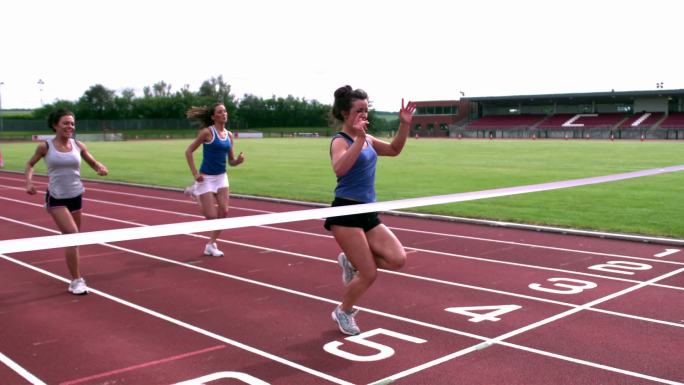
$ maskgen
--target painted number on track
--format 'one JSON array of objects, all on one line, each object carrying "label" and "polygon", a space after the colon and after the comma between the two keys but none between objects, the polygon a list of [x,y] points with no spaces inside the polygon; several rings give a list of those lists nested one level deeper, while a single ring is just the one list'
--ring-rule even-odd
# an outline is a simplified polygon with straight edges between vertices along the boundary
[{"label": "painted number on track", "polygon": [[542,291],[557,294],[578,294],[585,290],[596,288],[598,285],[592,282],[568,278],[550,278],[546,281],[552,282],[555,288],[550,288],[542,286],[542,284],[534,283],[530,284],[529,287],[534,290]]},{"label": "painted number on track", "polygon": [[647,264],[634,262],[624,261],[608,261],[604,264],[600,264],[591,266],[588,269],[620,274],[632,275],[635,273],[629,270],[639,271],[648,270],[652,268],[652,266]]},{"label": "painted number on track", "polygon": [[353,361],[360,361],[365,362],[382,360],[394,355],[394,351],[391,347],[374,342],[366,340],[366,338],[381,334],[387,335],[402,340],[419,344],[427,342],[426,340],[400,333],[380,328],[378,328],[357,335],[345,338],[346,341],[359,344],[378,351],[377,353],[370,355],[364,356],[351,353],[338,349],[345,343],[337,341],[330,342],[324,345],[324,350],[329,353]]},{"label": "painted number on track", "polygon": [[268,383],[245,373],[228,371],[214,373],[197,378],[181,382],[174,384],[175,385],[201,385],[206,384],[212,381],[223,379],[236,379],[244,383],[251,385],[270,385]]},{"label": "painted number on track", "polygon": [[[468,321],[477,323],[483,321],[490,321],[495,322],[500,320],[499,316],[509,312],[517,310],[522,307],[518,305],[493,305],[491,306],[483,306],[461,307],[454,307],[446,308],[445,311],[463,315],[470,317]],[[488,311],[486,312],[476,312],[478,311]]]},{"label": "painted number on track", "polygon": [[665,251],[654,255],[654,257],[662,258],[678,252],[681,250],[679,249],[665,249]]}]

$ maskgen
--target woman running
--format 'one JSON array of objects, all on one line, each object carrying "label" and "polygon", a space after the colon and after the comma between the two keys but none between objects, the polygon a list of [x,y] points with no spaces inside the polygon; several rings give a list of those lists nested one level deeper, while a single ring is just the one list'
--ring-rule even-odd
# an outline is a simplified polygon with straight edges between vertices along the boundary
[{"label": "woman running", "polygon": [[[223,218],[227,216],[229,205],[229,185],[226,160],[230,166],[236,166],[244,162],[245,157],[242,152],[235,158],[233,150],[233,134],[227,130],[228,114],[224,104],[219,102],[210,107],[194,107],[188,110],[186,114],[188,119],[201,122],[202,127],[197,136],[185,151],[185,156],[195,183],[186,190],[187,194],[195,198],[198,202],[203,215],[207,219]],[[216,230],[211,233],[209,242],[205,246],[203,255],[219,257],[224,255],[222,251],[218,249],[216,242],[222,230]],[[203,157],[199,172],[196,167],[193,156],[194,151],[201,146],[203,147]]]},{"label": "woman running", "polygon": [[[376,202],[375,177],[377,156],[396,156],[402,151],[408,135],[415,103],[411,102],[404,108],[404,101],[399,113],[400,125],[396,135],[390,143],[378,139],[367,133],[368,121],[368,95],[361,89],[354,90],[348,85],[335,90],[335,98],[332,110],[333,116],[342,123],[342,130],[332,138],[330,152],[333,170],[337,178],[337,184],[333,206],[351,205]],[[406,255],[402,245],[395,235],[380,221],[377,213],[360,214],[327,218],[324,227],[330,230],[343,252],[339,254],[338,260],[343,272],[343,281],[346,287],[342,302],[332,313],[332,319],[336,321],[341,332],[350,335],[355,335],[361,333],[354,318],[358,311],[353,308],[377,277],[377,269],[399,270],[406,262]]]},{"label": "woman running", "polygon": [[[82,209],[82,195],[85,190],[80,178],[80,166],[82,157],[98,175],[104,176],[108,174],[107,168],[93,157],[82,142],[73,139],[75,128],[75,116],[71,111],[64,109],[58,109],[50,114],[48,118],[48,125],[55,133],[55,137],[39,144],[34,154],[26,164],[25,174],[27,194],[36,195],[36,189],[32,181],[35,164],[44,157],[48,173],[48,186],[45,197],[45,206],[48,212],[52,217],[60,231],[64,234],[78,233],[81,227]],[[83,295],[88,293],[88,287],[79,270],[79,251],[77,246],[65,248],[66,263],[72,280],[68,288],[69,292],[76,295]]]}]

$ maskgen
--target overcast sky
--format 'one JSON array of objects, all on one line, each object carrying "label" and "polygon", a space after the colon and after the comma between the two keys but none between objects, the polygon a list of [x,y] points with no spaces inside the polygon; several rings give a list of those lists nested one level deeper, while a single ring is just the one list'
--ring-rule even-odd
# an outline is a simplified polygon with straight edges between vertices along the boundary
[{"label": "overcast sky", "polygon": [[172,92],[187,84],[195,92],[203,80],[222,75],[238,99],[247,93],[263,97],[292,95],[331,104],[335,88],[345,84],[368,91],[374,108],[384,111],[398,111],[402,97],[411,100],[459,99],[461,91],[467,96],[487,96],[579,92],[651,90],[661,81],[666,89],[684,89],[684,63],[682,25],[684,2],[665,0],[574,0],[570,1],[494,0],[449,1],[313,0],[171,1],[125,0],[8,0],[0,3],[0,83],[3,108],[33,108],[57,99],[76,100],[94,83],[119,92],[128,87],[142,97],[142,88],[163,80],[172,85]]}]

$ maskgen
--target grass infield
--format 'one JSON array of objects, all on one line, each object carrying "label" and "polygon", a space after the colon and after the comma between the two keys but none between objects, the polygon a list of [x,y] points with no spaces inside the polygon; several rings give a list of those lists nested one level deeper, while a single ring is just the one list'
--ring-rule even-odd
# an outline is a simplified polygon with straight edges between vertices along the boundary
[{"label": "grass infield", "polygon": [[[455,193],[533,184],[611,174],[684,164],[684,143],[673,141],[627,141],[497,140],[409,139],[402,154],[395,158],[381,157],[378,164],[376,187],[379,201]],[[444,205],[424,207],[409,211],[606,231],[684,238],[684,171],[628,180],[581,187]],[[335,181],[329,158],[329,138],[275,139],[237,139],[236,150],[245,152],[246,163],[229,170],[231,189],[234,193],[328,203],[332,200]],[[94,156],[110,169],[108,180],[181,188],[193,182],[183,152],[191,140],[170,140],[113,142],[88,142],[87,146]],[[22,171],[25,163],[34,151],[36,143],[5,143],[1,146],[7,170]],[[83,178],[101,179],[83,162]],[[45,173],[44,163],[40,161],[36,173]],[[199,149],[195,154],[198,165],[202,154]]]}]

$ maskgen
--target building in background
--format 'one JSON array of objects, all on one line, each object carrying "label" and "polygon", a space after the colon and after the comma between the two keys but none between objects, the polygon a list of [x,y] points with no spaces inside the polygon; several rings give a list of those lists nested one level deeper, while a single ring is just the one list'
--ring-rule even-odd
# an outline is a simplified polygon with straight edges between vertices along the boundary
[{"label": "building in background", "polygon": [[684,89],[672,90],[658,89],[649,91],[603,92],[483,97],[463,97],[459,100],[433,101],[419,101],[412,123],[412,135],[439,137],[520,138],[647,139],[684,139]]}]

